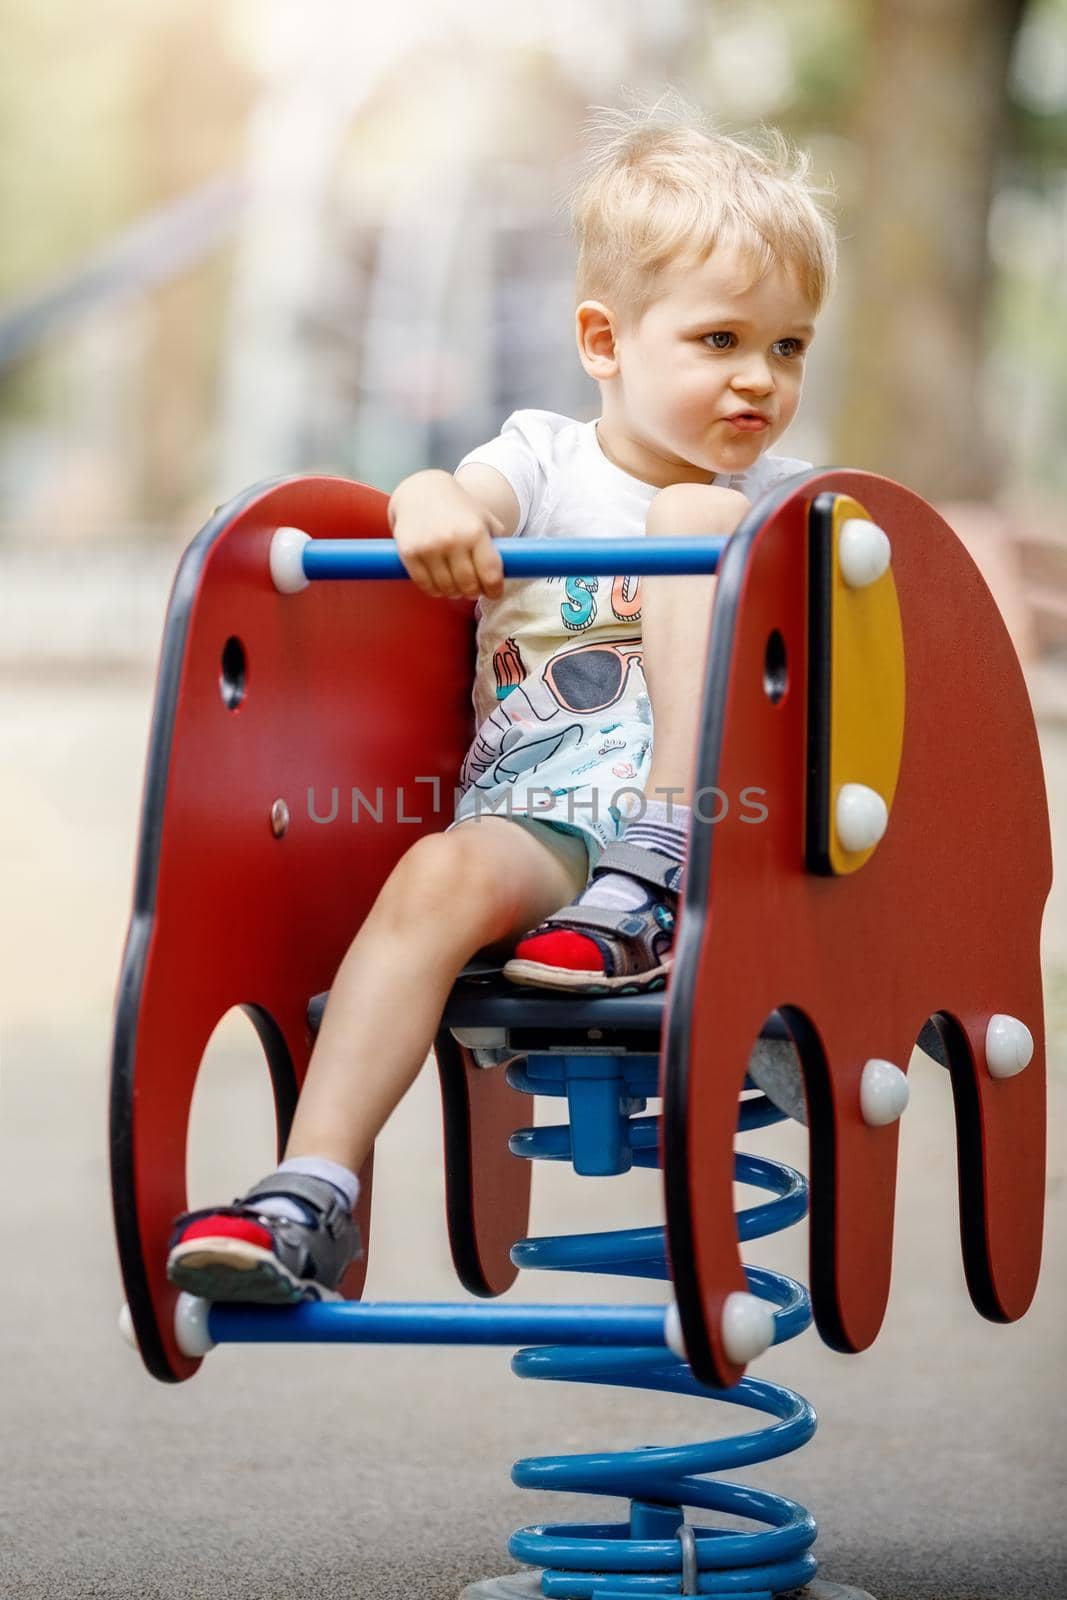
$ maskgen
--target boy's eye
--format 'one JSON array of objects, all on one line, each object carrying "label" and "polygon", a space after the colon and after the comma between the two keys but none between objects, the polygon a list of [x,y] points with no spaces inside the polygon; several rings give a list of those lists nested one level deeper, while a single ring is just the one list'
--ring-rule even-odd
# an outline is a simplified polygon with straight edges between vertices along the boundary
[{"label": "boy's eye", "polygon": [[787,338],[776,342],[773,348],[775,353],[787,359],[794,359],[803,353],[804,347],[802,340],[794,338]]},{"label": "boy's eye", "polygon": [[726,331],[717,331],[704,336],[703,342],[710,344],[711,348],[722,351],[729,349],[736,343],[735,335]]}]

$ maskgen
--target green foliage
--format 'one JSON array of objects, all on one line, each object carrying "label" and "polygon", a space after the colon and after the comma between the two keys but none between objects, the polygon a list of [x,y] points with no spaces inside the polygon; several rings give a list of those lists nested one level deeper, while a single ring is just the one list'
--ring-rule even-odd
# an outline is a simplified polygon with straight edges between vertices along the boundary
[{"label": "green foliage", "polygon": [[1067,165],[1067,109],[1058,113],[1040,113],[1021,105],[1014,98],[1009,104],[1009,139],[1014,152],[1014,166],[1028,178],[1062,179],[1064,169]]},{"label": "green foliage", "polygon": [[1016,167],[1029,180],[1058,178],[1067,164],[1067,0],[1031,0],[1023,19],[1009,77],[1009,134]]}]

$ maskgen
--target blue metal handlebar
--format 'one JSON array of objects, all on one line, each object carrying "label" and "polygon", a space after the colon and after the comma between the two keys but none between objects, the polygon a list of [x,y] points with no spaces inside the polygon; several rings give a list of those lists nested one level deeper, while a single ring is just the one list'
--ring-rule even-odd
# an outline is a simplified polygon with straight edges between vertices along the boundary
[{"label": "blue metal handlebar", "polygon": [[[556,576],[673,575],[715,572],[727,537],[668,538],[639,536],[623,538],[547,539],[499,539],[494,542],[502,557],[505,578]],[[400,579],[408,576],[393,540],[310,540],[302,549],[303,572],[308,579]]]}]

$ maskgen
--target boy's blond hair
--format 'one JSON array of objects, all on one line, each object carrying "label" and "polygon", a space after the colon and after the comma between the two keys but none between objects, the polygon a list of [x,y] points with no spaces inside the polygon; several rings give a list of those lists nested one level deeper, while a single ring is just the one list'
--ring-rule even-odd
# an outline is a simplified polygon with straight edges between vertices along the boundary
[{"label": "boy's blond hair", "polygon": [[702,259],[721,243],[736,244],[750,254],[758,275],[778,262],[794,267],[816,314],[831,293],[835,273],[836,251],[833,222],[819,200],[830,192],[809,184],[810,157],[794,148],[778,130],[764,130],[765,147],[715,131],[697,109],[671,90],[653,105],[634,104],[631,110],[595,106],[585,125],[586,153],[576,181],[565,201],[578,244],[577,299],[605,301],[628,325],[637,324],[655,297],[664,269],[686,255]]}]

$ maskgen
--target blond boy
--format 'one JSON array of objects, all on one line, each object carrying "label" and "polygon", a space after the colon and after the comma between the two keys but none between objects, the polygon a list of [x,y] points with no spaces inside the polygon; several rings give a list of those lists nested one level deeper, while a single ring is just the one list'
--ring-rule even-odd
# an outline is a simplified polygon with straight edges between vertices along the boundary
[{"label": "blond boy", "polygon": [[578,246],[576,333],[580,362],[601,389],[601,417],[586,424],[545,412],[515,412],[497,439],[468,455],[455,472],[423,471],[401,483],[389,501],[393,535],[410,578],[430,596],[478,598],[477,734],[461,773],[464,796],[448,829],[419,839],[396,865],[338,970],[280,1169],[233,1203],[178,1218],[167,1263],[170,1280],[205,1299],[279,1301],[330,1297],[361,1245],[353,1219],[359,1172],[381,1128],[425,1061],[455,977],[476,953],[501,961],[514,981],[582,992],[661,987],[669,974],[674,920],[685,857],[713,578],[504,581],[497,537],[729,535],[755,496],[808,464],[769,454],[800,403],[805,354],[834,277],[834,235],[796,158],[779,139],[771,154],[711,132],[686,108],[679,114],[607,112],[597,121],[586,167],[570,199]]}]

